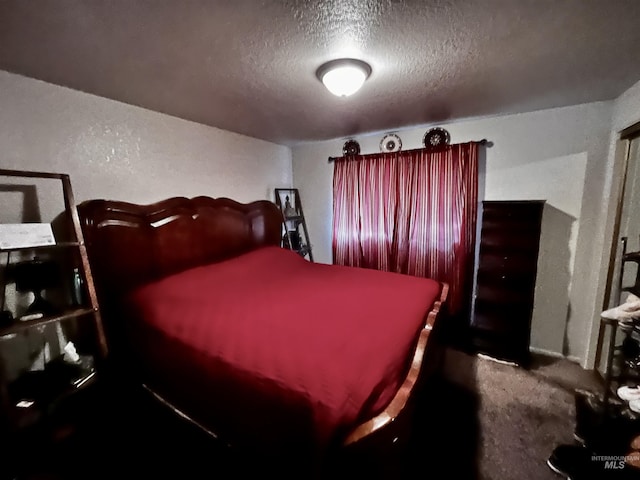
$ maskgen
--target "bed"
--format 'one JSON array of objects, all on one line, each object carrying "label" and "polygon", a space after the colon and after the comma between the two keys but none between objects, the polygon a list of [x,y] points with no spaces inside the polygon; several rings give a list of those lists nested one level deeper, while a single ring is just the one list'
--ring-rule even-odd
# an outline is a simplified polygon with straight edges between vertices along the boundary
[{"label": "bed", "polygon": [[313,464],[334,454],[374,443],[395,442],[402,434],[399,427],[409,422],[414,389],[439,368],[438,318],[442,315],[448,288],[443,282],[392,273],[308,262],[292,251],[281,248],[283,217],[275,204],[264,200],[243,204],[227,198],[173,198],[149,205],[103,200],[89,200],[77,206],[110,348],[110,364],[127,373],[171,409],[232,446],[307,459]]}]

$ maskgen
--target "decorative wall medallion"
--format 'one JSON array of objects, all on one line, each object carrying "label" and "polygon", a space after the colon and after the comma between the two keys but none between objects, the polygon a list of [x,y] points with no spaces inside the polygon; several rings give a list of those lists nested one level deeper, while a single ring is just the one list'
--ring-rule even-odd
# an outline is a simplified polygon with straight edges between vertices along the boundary
[{"label": "decorative wall medallion", "polygon": [[402,144],[401,139],[395,134],[386,134],[382,139],[380,143],[380,151],[387,153],[392,152],[396,152],[401,150]]},{"label": "decorative wall medallion", "polygon": [[360,146],[358,142],[354,140],[350,140],[346,141],[343,147],[343,155],[356,155],[360,154]]},{"label": "decorative wall medallion", "polygon": [[440,127],[436,127],[432,128],[426,132],[423,138],[423,143],[426,148],[432,148],[450,144],[450,136],[448,131]]}]

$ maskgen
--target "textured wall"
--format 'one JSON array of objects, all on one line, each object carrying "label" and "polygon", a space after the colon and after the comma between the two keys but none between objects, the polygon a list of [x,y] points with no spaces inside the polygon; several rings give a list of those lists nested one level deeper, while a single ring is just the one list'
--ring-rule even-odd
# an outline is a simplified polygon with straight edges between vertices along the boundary
[{"label": "textured wall", "polygon": [[[483,198],[492,200],[523,199],[547,199],[545,210],[532,334],[532,347],[583,359],[590,325],[584,318],[585,298],[593,288],[591,275],[587,272],[580,277],[572,274],[579,264],[586,271],[598,257],[602,244],[595,241],[594,235],[602,210],[602,199],[611,121],[611,102],[596,103],[529,113],[465,121],[442,125],[449,130],[453,143],[485,138],[494,143],[486,152],[481,183]],[[327,163],[327,156],[340,156],[345,139],[336,139],[331,141],[301,145],[293,148],[294,183],[301,191],[315,255],[318,260],[329,263],[331,259],[332,164]],[[397,131],[403,142],[403,150],[422,147],[422,137],[429,126]],[[377,152],[383,132],[375,135],[356,137],[363,153]]]},{"label": "textured wall", "polygon": [[3,152],[0,164],[4,168],[27,169],[69,173],[77,199],[106,198],[138,202],[150,202],[174,195],[194,196],[198,195],[227,196],[243,201],[272,197],[273,187],[290,185],[291,179],[290,150],[286,147],[184,120],[0,71],[0,144]]}]

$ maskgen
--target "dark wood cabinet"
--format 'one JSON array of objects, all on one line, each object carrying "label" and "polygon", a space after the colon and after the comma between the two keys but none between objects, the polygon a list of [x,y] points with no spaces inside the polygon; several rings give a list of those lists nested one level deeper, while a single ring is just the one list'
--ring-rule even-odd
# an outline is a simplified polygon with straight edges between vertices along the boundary
[{"label": "dark wood cabinet", "polygon": [[482,219],[471,324],[471,341],[475,350],[493,357],[526,366],[529,361],[530,332],[534,298],[541,226],[544,201],[484,201],[482,205]]}]

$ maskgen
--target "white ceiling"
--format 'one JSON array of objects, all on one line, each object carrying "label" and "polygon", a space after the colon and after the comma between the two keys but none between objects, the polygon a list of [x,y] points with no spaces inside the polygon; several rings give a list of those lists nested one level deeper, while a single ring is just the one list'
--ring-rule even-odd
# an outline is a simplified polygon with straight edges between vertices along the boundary
[{"label": "white ceiling", "polygon": [[[640,79],[640,0],[236,0],[0,0],[0,69],[40,79],[164,113],[283,144],[347,137],[366,132],[392,130],[411,125],[433,124],[459,118],[520,112],[614,98]],[[321,63],[339,57],[357,57],[370,63],[374,72],[360,92],[349,98],[337,98],[327,92],[314,74]]]}]

